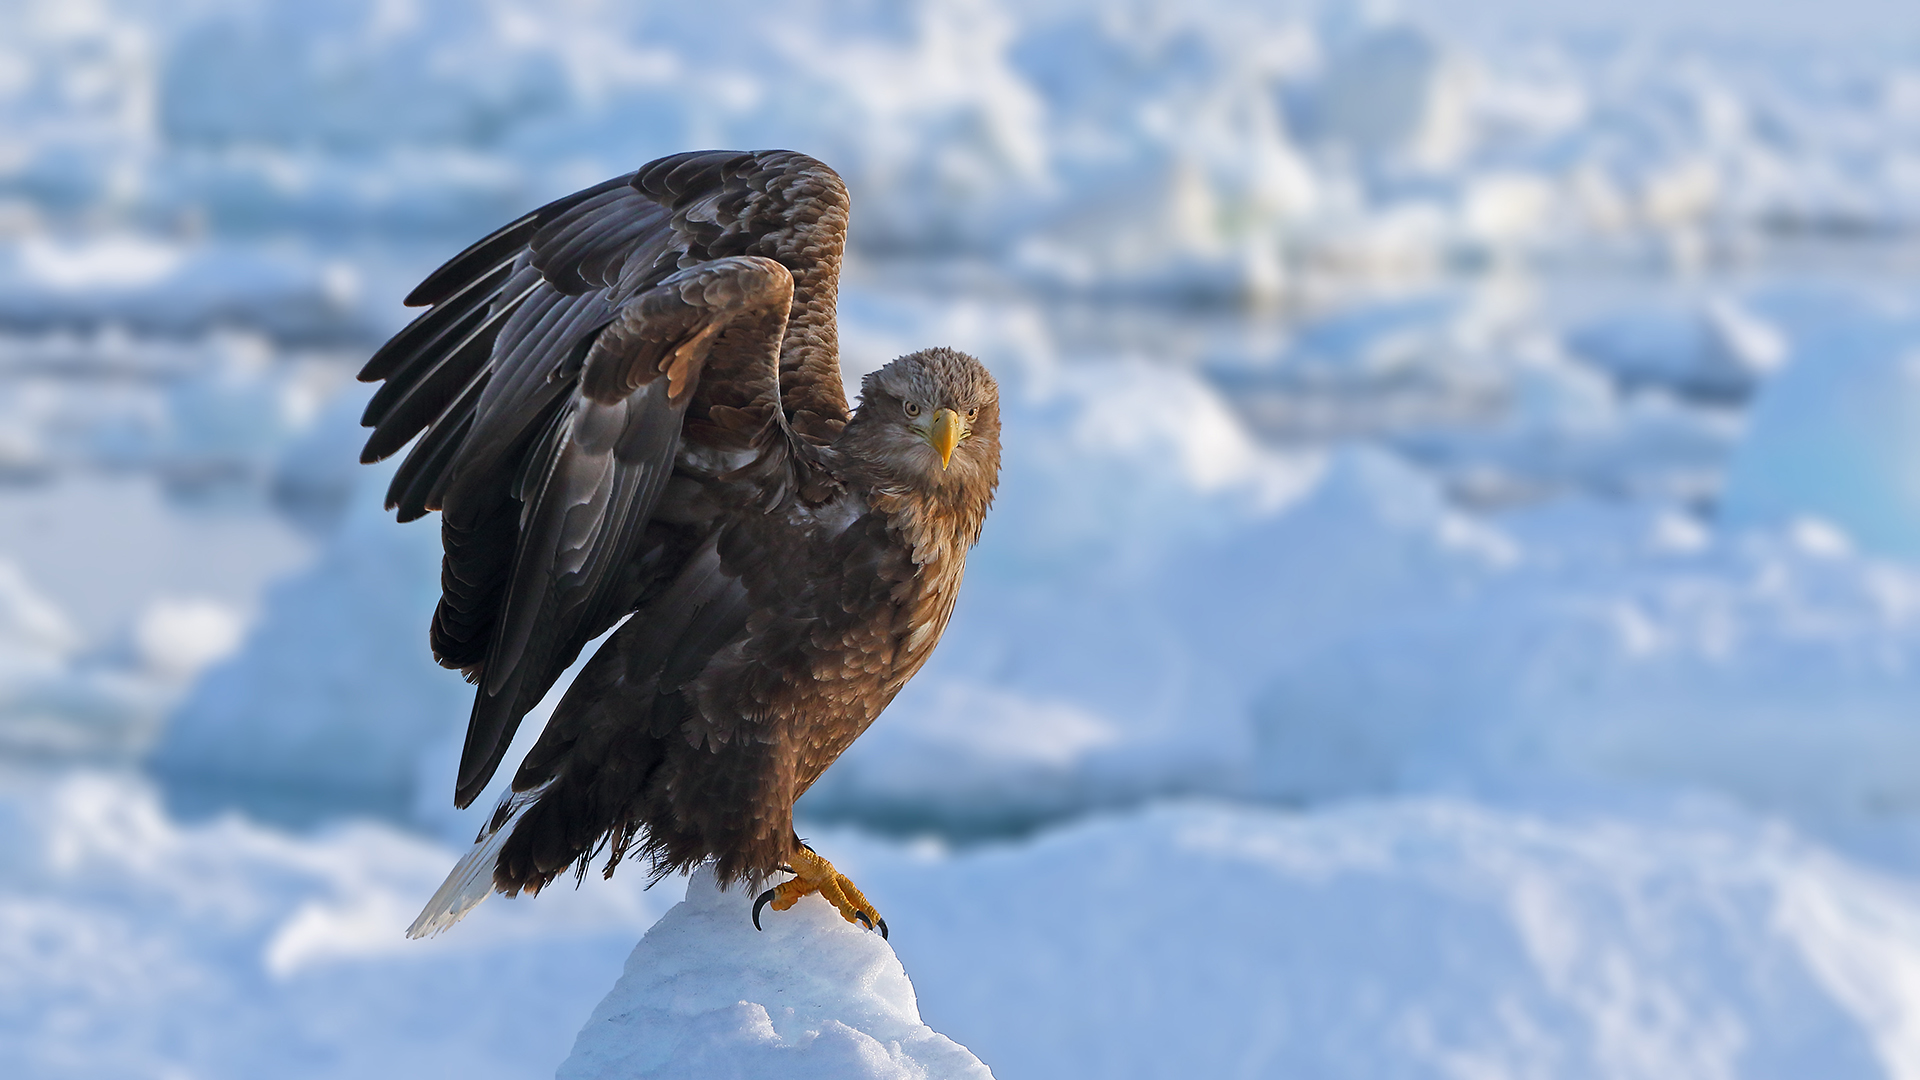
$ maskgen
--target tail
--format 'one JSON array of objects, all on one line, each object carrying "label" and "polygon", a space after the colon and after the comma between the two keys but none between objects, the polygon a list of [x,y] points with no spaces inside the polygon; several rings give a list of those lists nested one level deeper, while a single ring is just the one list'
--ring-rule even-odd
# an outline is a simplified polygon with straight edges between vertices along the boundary
[{"label": "tail", "polygon": [[504,797],[486,826],[476,838],[474,847],[457,863],[408,929],[407,936],[410,940],[433,936],[452,927],[495,890],[494,871],[500,852],[520,819],[546,789],[547,783],[536,788]]}]

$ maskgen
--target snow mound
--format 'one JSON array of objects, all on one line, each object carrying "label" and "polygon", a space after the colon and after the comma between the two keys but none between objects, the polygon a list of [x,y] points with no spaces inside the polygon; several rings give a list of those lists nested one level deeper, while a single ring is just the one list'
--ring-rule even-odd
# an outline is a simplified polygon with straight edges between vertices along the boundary
[{"label": "snow mound", "polygon": [[0,1057],[18,1077],[388,1078],[446,1076],[491,1080],[546,1075],[562,1057],[581,1018],[617,973],[619,954],[673,899],[643,892],[644,874],[631,874],[584,889],[552,889],[536,903],[496,902],[439,941],[411,942],[402,937],[408,918],[454,857],[451,849],[381,826],[359,822],[299,838],[231,816],[191,827],[169,820],[151,788],[124,774],[94,773],[36,777],[7,772],[0,779]]},{"label": "snow mound", "polygon": [[750,921],[750,891],[721,891],[706,867],[689,882],[687,898],[664,916],[635,948],[617,985],[594,1011],[557,1075],[562,1080],[626,1080],[647,1077],[819,1077],[823,1080],[975,1078],[990,1080],[991,1072],[962,1047],[921,1023],[914,991],[894,953],[880,936],[846,923],[823,898],[809,897],[790,912],[768,912],[758,933]]},{"label": "snow mound", "polygon": [[847,924],[816,897],[751,929],[748,892],[721,893],[702,875],[638,945],[615,986],[617,958],[665,905],[634,874],[484,906],[450,935],[409,943],[400,928],[452,859],[449,848],[364,822],[299,837],[234,818],[183,827],[124,775],[5,780],[0,803],[0,1055],[21,1076],[367,1077],[544,1075],[579,1032],[560,1077],[988,1076],[974,1057],[921,1024],[922,1016],[1016,1077],[1144,1079],[1171,1076],[1543,1076],[1599,1079],[1913,1076],[1920,1057],[1920,891],[1754,817],[1709,806],[1612,804],[1609,813],[1529,811],[1441,798],[1396,800],[1296,813],[1226,805],[1173,805],[1079,824],[1022,844],[949,852],[846,834],[815,838],[889,916],[894,943]]},{"label": "snow mound", "polygon": [[1080,825],[1025,845],[928,860],[876,848],[852,858],[853,837],[831,838],[837,860],[889,916],[900,957],[916,974],[923,1014],[1014,1078],[1550,1076],[1566,1080],[1686,1077],[1759,1078],[1912,1076],[1920,1061],[1920,896],[1910,884],[1860,869],[1773,826],[1704,807],[1596,818],[1506,810],[1445,800],[1410,800],[1302,814],[1189,804]]}]

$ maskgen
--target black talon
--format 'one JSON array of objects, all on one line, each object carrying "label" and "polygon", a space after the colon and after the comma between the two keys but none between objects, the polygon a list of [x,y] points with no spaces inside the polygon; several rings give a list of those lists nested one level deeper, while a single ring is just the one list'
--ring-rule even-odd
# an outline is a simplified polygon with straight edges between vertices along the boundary
[{"label": "black talon", "polygon": [[752,910],[752,921],[757,931],[763,930],[760,924],[760,914],[764,906],[774,898],[776,889],[768,889],[757,898]]},{"label": "black talon", "polygon": [[874,928],[873,922],[865,912],[855,911],[855,919],[871,932]]},{"label": "black talon", "polygon": [[888,929],[886,921],[882,918],[876,916],[878,923],[878,930],[884,941],[888,939]]}]

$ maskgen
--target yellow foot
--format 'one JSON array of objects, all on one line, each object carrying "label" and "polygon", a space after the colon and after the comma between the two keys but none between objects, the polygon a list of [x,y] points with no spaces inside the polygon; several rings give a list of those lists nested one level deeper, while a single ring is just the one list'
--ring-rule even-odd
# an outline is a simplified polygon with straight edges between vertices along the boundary
[{"label": "yellow foot", "polygon": [[888,935],[887,925],[856,886],[824,859],[802,843],[790,868],[796,877],[760,894],[755,903],[752,916],[756,929],[760,929],[759,919],[762,908],[770,903],[776,911],[789,910],[804,896],[817,892],[834,905],[846,920],[879,932],[884,940]]}]

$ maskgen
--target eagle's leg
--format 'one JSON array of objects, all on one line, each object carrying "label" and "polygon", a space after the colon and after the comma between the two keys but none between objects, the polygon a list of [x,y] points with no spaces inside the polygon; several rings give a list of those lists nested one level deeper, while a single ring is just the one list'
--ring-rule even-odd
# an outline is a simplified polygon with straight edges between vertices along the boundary
[{"label": "eagle's leg", "polygon": [[754,904],[753,921],[758,929],[761,908],[769,903],[777,911],[789,910],[804,896],[817,892],[834,905],[846,921],[863,925],[870,930],[877,929],[884,940],[888,935],[887,924],[855,885],[809,847],[802,843],[797,846],[790,869],[795,873],[795,877],[761,894]]}]

